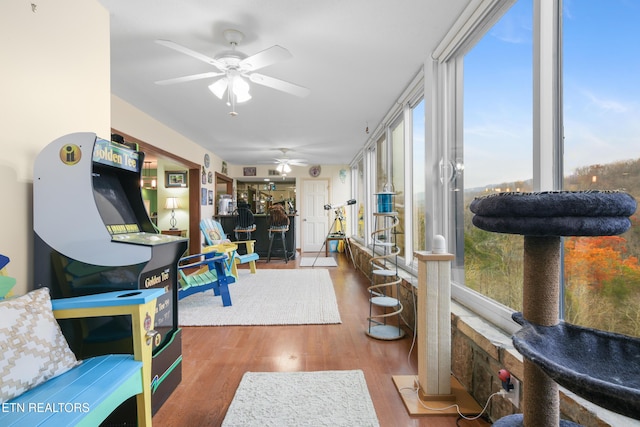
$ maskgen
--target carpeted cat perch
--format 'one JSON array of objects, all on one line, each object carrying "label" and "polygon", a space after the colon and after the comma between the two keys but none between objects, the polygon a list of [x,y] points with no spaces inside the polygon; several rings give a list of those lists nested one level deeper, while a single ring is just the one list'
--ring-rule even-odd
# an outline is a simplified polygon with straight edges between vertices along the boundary
[{"label": "carpeted cat perch", "polygon": [[572,325],[559,321],[560,236],[609,236],[624,233],[631,225],[629,218],[637,208],[636,200],[627,193],[608,191],[573,192],[503,193],[475,199],[470,206],[474,225],[486,231],[524,235],[524,268],[523,313],[515,313],[512,318],[524,327],[513,336],[514,347],[524,356],[523,413],[505,417],[497,421],[493,426],[577,426],[570,421],[560,420],[558,384],[603,407],[633,418],[640,419],[640,339]]}]

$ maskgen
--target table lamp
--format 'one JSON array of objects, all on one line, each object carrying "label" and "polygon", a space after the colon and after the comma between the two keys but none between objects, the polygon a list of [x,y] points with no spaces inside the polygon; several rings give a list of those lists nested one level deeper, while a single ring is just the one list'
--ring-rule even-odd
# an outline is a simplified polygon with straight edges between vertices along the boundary
[{"label": "table lamp", "polygon": [[171,209],[170,230],[177,230],[177,221],[175,217],[175,209],[179,209],[180,208],[179,199],[175,197],[170,197],[166,199],[165,205],[165,209]]}]

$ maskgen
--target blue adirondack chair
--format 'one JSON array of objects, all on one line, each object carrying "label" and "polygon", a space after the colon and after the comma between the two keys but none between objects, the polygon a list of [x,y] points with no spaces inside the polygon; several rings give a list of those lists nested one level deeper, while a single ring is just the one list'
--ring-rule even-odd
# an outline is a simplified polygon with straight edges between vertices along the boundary
[{"label": "blue adirondack chair", "polygon": [[235,277],[228,273],[225,263],[228,256],[212,252],[210,253],[202,253],[181,258],[179,268],[179,272],[180,276],[179,281],[178,298],[182,299],[193,294],[206,291],[212,288],[215,296],[221,296],[223,302],[223,306],[231,306],[232,303],[229,291],[228,285],[236,281]]},{"label": "blue adirondack chair", "polygon": [[235,250],[230,255],[228,269],[229,267],[233,274],[237,279],[237,264],[249,263],[251,274],[256,274],[256,261],[260,258],[255,251],[255,240],[247,240],[230,242],[222,226],[219,222],[212,219],[202,219],[200,223],[200,227],[205,239],[206,246],[230,243],[237,245],[244,245],[246,249],[245,254],[239,254]]},{"label": "blue adirondack chair", "polygon": [[5,268],[10,261],[9,257],[4,255],[0,254],[0,299],[4,299],[5,297],[9,295],[12,289],[16,283],[16,279],[12,277],[7,276],[6,270]]}]

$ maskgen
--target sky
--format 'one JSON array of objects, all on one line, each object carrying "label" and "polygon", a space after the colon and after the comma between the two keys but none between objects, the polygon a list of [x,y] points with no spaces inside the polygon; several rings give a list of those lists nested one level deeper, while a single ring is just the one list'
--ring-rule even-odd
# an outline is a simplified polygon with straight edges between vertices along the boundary
[{"label": "sky", "polygon": [[[636,23],[640,18],[640,0],[563,0],[563,22],[564,148],[564,174],[569,176],[577,167],[640,158],[640,30]],[[532,171],[532,0],[519,0],[506,14],[464,58],[464,126],[465,188],[472,188],[512,181],[531,179]]]}]

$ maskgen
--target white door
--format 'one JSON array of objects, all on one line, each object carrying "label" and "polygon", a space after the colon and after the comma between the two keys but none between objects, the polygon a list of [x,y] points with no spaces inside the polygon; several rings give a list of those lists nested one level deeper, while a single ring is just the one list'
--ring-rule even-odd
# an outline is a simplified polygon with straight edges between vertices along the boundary
[{"label": "white door", "polygon": [[303,180],[303,201],[301,214],[302,232],[302,252],[320,252],[328,232],[328,222],[327,211],[324,210],[324,205],[330,203],[329,198],[329,180],[315,179],[313,180]]}]

